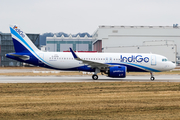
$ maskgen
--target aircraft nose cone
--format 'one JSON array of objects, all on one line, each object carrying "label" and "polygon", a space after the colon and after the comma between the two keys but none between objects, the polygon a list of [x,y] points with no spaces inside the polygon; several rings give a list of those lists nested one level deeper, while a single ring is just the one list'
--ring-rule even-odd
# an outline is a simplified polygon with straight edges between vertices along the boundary
[{"label": "aircraft nose cone", "polygon": [[176,64],[172,63],[170,68],[173,69],[176,67]]}]

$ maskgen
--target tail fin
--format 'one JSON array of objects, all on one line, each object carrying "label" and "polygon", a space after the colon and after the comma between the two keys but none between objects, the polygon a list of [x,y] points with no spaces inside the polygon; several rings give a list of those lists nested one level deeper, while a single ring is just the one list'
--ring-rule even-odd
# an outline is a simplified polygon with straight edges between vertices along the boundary
[{"label": "tail fin", "polygon": [[28,37],[19,27],[15,25],[11,25],[10,28],[11,33],[13,42],[14,44],[15,52],[17,53],[21,53],[24,52],[22,53],[34,52],[32,53],[39,51],[40,51],[32,42]]}]

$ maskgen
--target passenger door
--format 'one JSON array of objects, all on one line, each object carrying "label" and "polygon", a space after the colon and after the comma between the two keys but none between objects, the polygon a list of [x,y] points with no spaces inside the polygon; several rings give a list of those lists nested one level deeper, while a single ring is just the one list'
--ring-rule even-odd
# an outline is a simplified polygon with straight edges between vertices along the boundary
[{"label": "passenger door", "polygon": [[151,57],[151,65],[154,65],[152,66],[156,65],[156,57],[157,56],[153,55]]}]

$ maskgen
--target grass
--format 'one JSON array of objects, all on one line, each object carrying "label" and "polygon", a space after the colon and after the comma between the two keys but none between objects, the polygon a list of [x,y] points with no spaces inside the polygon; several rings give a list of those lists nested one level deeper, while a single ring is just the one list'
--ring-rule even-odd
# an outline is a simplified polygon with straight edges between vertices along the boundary
[{"label": "grass", "polygon": [[70,76],[83,75],[83,73],[81,72],[67,72],[53,73],[40,73],[26,72],[14,72],[10,73],[0,73],[0,75],[7,76],[66,76],[64,75]]},{"label": "grass", "polygon": [[0,119],[52,119],[56,120],[61,119],[67,120],[78,119],[110,119],[114,120],[125,119],[145,119],[150,120],[155,119],[159,120],[164,119],[180,119],[180,83],[152,82],[121,82],[99,83],[100,82],[88,83],[84,82],[82,83],[56,83],[22,84],[0,84]]},{"label": "grass", "polygon": [[45,69],[47,68],[38,67],[34,66],[36,67],[0,67],[0,70],[3,69],[1,70],[6,69]]}]

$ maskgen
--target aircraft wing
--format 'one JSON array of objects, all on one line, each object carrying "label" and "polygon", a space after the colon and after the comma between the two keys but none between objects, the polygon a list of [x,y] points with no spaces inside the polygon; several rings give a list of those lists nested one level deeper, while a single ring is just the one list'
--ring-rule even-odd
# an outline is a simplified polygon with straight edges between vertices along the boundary
[{"label": "aircraft wing", "polygon": [[82,61],[82,63],[90,66],[93,68],[100,68],[98,69],[110,67],[114,66],[112,65],[111,65],[103,63],[96,62],[87,60],[84,60],[78,57],[74,51],[70,48],[70,50],[74,58],[75,59],[79,61]]}]

